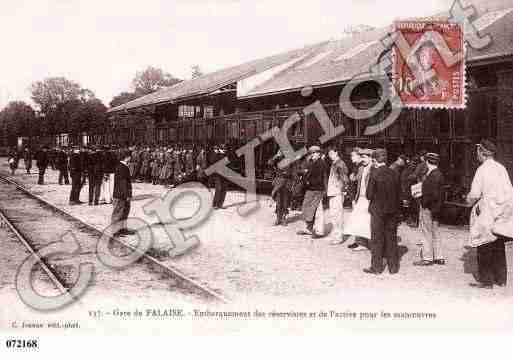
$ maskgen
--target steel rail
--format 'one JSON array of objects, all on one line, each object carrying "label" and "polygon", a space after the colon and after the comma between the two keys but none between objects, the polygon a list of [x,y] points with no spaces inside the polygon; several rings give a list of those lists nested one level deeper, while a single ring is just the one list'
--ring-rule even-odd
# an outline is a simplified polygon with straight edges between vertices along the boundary
[{"label": "steel rail", "polygon": [[[208,296],[213,298],[218,301],[224,303],[230,303],[229,299],[191,278],[180,270],[172,265],[163,263],[158,260],[147,253],[140,251],[135,247],[122,241],[115,237],[109,236],[109,238],[124,247],[139,254],[153,264],[157,266],[169,274],[190,285],[199,290]],[[7,182],[14,186],[19,190],[65,216],[70,218],[100,235],[100,238],[107,236],[104,232],[98,228],[81,220],[65,210],[49,202],[43,198],[31,192],[30,190],[11,179],[0,174],[0,180]]]},{"label": "steel rail", "polygon": [[7,225],[11,231],[18,239],[29,252],[33,256],[36,258],[38,263],[54,284],[62,295],[69,295],[72,299],[76,301],[78,299],[69,292],[68,288],[66,288],[58,277],[50,268],[45,262],[41,256],[36,252],[29,242],[25,237],[18,229],[9,219],[2,209],[0,207],[0,219],[3,223]]}]

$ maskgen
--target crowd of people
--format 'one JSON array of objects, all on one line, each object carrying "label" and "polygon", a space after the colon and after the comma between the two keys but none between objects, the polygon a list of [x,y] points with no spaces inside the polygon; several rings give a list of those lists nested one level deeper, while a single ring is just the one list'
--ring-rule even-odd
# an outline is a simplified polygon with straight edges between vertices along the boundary
[{"label": "crowd of people", "polygon": [[[332,223],[331,245],[340,245],[347,242],[353,251],[371,250],[371,267],[363,269],[366,273],[379,275],[387,268],[392,275],[399,271],[400,263],[397,230],[401,220],[422,232],[420,258],[412,264],[423,267],[446,264],[445,239],[440,236],[439,225],[445,197],[444,175],[439,168],[440,157],[437,153],[422,151],[416,156],[399,155],[390,166],[386,149],[354,148],[350,154],[350,163],[346,163],[336,146],[323,149],[318,146],[310,146],[306,158],[290,161],[279,151],[267,163],[274,171],[271,196],[275,203],[276,225],[287,226],[289,210],[300,207],[305,226],[297,235],[310,236],[312,240],[328,235],[327,221]],[[213,209],[222,209],[228,186],[227,179],[216,173],[209,177],[204,172],[210,165],[231,155],[226,146],[188,146],[177,145],[166,147],[137,146],[128,148],[101,146],[42,149],[33,154],[29,149],[9,155],[9,165],[14,175],[20,158],[24,159],[26,172],[30,174],[33,158],[38,168],[38,183],[43,184],[47,166],[59,171],[59,185],[68,184],[71,176],[70,205],[80,205],[80,190],[87,181],[89,189],[88,204],[92,206],[103,204],[113,204],[112,223],[123,223],[129,216],[133,181],[164,185],[172,188],[185,182],[196,181],[215,186]],[[500,233],[494,232],[494,220],[503,215],[504,205],[513,204],[513,189],[507,170],[493,158],[498,150],[492,141],[484,140],[477,145],[476,153],[481,165],[476,173],[471,190],[466,199],[468,206],[474,206],[474,217],[471,221],[471,235],[480,239],[477,249],[480,281],[474,285],[480,288],[506,285],[506,262],[504,242],[513,235],[513,214],[505,221],[512,224]],[[123,224],[117,234],[123,235],[131,233]],[[346,216],[344,207],[348,202],[353,210]],[[483,225],[483,212],[493,219]]]},{"label": "crowd of people", "polygon": [[[319,146],[310,146],[306,159],[297,167],[279,165],[285,158],[280,151],[268,162],[275,167],[272,196],[276,204],[276,225],[285,225],[292,197],[299,195],[303,198],[301,207],[305,228],[297,233],[315,239],[326,235],[326,223],[331,222],[332,245],[338,245],[347,242],[353,251],[371,250],[371,267],[363,269],[367,274],[380,275],[387,266],[391,274],[398,273],[400,266],[397,230],[401,221],[407,222],[410,226],[419,228],[422,238],[420,256],[412,265],[424,267],[446,264],[445,239],[440,236],[439,227],[445,196],[444,176],[439,167],[440,157],[438,153],[422,151],[411,159],[402,154],[388,167],[388,152],[383,148],[371,149],[354,148],[350,155],[351,167],[346,164],[335,147],[322,151]],[[479,281],[471,286],[489,289],[494,285],[506,286],[507,274],[504,242],[509,238],[513,238],[513,188],[507,170],[494,159],[498,147],[491,141],[483,140],[477,146],[476,154],[481,165],[476,173],[470,192],[466,198],[466,204],[474,207],[475,217],[471,219],[470,237],[477,238],[477,257],[479,272]],[[353,208],[346,219],[344,213],[344,203],[348,196]],[[502,216],[502,224],[498,232],[497,220]],[[332,220],[325,220],[328,212]],[[482,220],[483,216],[489,219],[486,223]],[[354,168],[350,174],[349,167]]]}]

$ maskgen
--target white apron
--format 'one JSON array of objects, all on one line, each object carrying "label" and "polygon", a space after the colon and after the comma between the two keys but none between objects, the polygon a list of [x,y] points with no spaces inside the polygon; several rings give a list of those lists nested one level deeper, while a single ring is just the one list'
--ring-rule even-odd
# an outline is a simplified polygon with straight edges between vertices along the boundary
[{"label": "white apron", "polygon": [[346,226],[345,224],[344,233],[346,235],[351,235],[371,239],[371,232],[370,223],[371,219],[369,211],[369,201],[365,196],[360,196],[360,197],[353,207],[353,211],[350,213]]}]

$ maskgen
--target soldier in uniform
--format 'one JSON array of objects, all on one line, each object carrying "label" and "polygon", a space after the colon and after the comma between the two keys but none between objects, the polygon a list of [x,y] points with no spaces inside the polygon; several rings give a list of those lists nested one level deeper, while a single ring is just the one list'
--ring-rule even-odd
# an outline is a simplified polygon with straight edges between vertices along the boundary
[{"label": "soldier in uniform", "polygon": [[189,180],[192,178],[195,167],[194,162],[193,151],[189,149],[189,150],[186,151],[185,156],[185,171],[187,180]]},{"label": "soldier in uniform", "polygon": [[170,183],[169,182],[172,175],[173,165],[173,159],[171,149],[167,149],[166,147],[164,152],[163,159],[163,167],[161,173],[160,179],[161,183],[165,185],[169,185]]},{"label": "soldier in uniform", "polygon": [[158,183],[159,175],[162,164],[161,158],[161,154],[160,150],[156,149],[155,149],[152,154],[151,171],[151,181],[153,185],[159,184]]},{"label": "soldier in uniform", "polygon": [[58,149],[55,155],[55,163],[56,167],[59,172],[58,182],[60,186],[61,185],[63,184],[63,180],[66,185],[69,185],[68,166],[68,156],[64,149]]},{"label": "soldier in uniform", "polygon": [[[213,202],[213,207],[215,210],[222,209],[225,199],[227,191],[227,183],[225,178],[218,173],[214,173],[213,176],[214,178],[215,190]],[[218,148],[214,150],[215,154],[213,157],[213,164],[222,159],[226,156],[226,151],[222,148]]]},{"label": "soldier in uniform", "polygon": [[198,154],[197,158],[196,159],[196,166],[197,180],[206,186],[207,186],[207,178],[205,172],[205,171],[208,166],[206,152],[204,148],[202,148]]},{"label": "soldier in uniform", "polygon": [[47,147],[44,147],[37,153],[36,158],[36,165],[38,168],[39,172],[38,179],[38,184],[43,186],[44,182],[44,176],[47,168],[49,164],[48,150]]},{"label": "soldier in uniform", "polygon": [[150,149],[148,146],[141,155],[142,156],[141,173],[141,178],[144,182],[148,182],[149,174],[151,174],[150,163],[151,165],[151,154]]},{"label": "soldier in uniform", "polygon": [[92,149],[94,150],[89,154],[87,165],[88,176],[89,192],[89,205],[98,205],[103,177],[103,157],[101,152],[96,149]]},{"label": "soldier in uniform", "polygon": [[180,181],[182,170],[181,166],[180,153],[178,149],[175,149],[173,153],[173,185],[176,186]]},{"label": "soldier in uniform", "polygon": [[23,157],[26,170],[26,173],[29,175],[32,167],[32,152],[29,148],[25,148],[24,152],[23,153]]},{"label": "soldier in uniform", "polygon": [[72,152],[70,156],[69,166],[71,177],[71,186],[70,201],[69,199],[70,205],[82,204],[79,198],[82,185],[82,181],[83,167],[84,163],[83,160],[83,156],[79,148],[75,147]]}]

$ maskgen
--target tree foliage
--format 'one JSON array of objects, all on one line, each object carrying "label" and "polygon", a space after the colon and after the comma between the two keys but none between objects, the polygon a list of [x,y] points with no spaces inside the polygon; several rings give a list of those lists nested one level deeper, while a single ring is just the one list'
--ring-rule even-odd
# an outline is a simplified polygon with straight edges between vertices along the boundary
[{"label": "tree foliage", "polygon": [[38,105],[44,118],[43,129],[44,134],[70,133],[74,134],[92,129],[105,119],[106,108],[91,90],[83,88],[77,83],[69,80],[63,77],[54,77],[40,81],[34,82],[31,87],[32,97],[33,101]]},{"label": "tree foliage", "polygon": [[198,64],[191,66],[191,78],[193,79],[198,78],[204,75],[204,74],[201,68]]},{"label": "tree foliage", "polygon": [[36,118],[35,112],[31,106],[24,102],[20,101],[12,101],[0,112],[0,131],[2,134],[3,140],[17,138],[15,137],[37,135],[39,127]]},{"label": "tree foliage", "polygon": [[78,83],[69,80],[63,77],[54,77],[34,82],[31,86],[32,99],[40,108],[43,114],[48,115],[57,108],[59,104],[77,100],[84,101],[95,97],[93,92],[87,89],[82,88]]},{"label": "tree foliage", "polygon": [[137,72],[132,82],[133,91],[126,91],[122,92],[118,95],[114,96],[109,104],[111,108],[119,106],[143,96],[154,92],[166,87],[172,86],[182,81],[159,68],[150,66],[144,70]]},{"label": "tree foliage", "polygon": [[182,81],[165,72],[162,69],[151,66],[142,71],[138,71],[135,77],[132,82],[134,90],[134,94],[140,95],[144,95],[152,93],[162,88],[171,86]]}]

